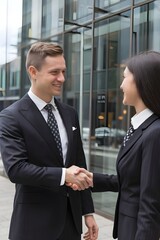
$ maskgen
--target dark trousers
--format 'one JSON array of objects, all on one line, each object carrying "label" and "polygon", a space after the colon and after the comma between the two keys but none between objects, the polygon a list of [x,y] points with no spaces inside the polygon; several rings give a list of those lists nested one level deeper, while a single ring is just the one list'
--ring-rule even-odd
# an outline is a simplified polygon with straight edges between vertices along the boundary
[{"label": "dark trousers", "polygon": [[73,218],[70,205],[69,201],[68,199],[67,208],[67,212],[65,224],[64,230],[61,236],[57,239],[55,240],[81,240],[81,234],[78,233],[74,222],[73,219]]},{"label": "dark trousers", "polygon": [[63,232],[60,238],[57,239],[60,240],[81,240],[81,234],[78,233],[76,229],[76,227],[74,223],[72,214],[70,204],[68,200],[68,202],[67,213],[65,227]]}]

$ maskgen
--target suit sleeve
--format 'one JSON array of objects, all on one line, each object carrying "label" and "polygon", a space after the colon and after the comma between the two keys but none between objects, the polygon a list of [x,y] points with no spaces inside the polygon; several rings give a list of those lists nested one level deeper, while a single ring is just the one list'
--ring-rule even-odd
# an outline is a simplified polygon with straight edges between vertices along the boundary
[{"label": "suit sleeve", "polygon": [[8,176],[10,180],[14,183],[43,187],[49,189],[55,189],[59,187],[61,178],[62,170],[61,168],[51,167],[38,166],[33,164],[28,161],[28,155],[23,134],[20,128],[18,120],[12,111],[7,110],[3,110],[0,115],[0,149],[5,169]]},{"label": "suit sleeve", "polygon": [[140,196],[139,209],[137,223],[137,232],[134,240],[158,240],[160,235],[160,192],[159,188],[160,178],[160,129],[159,127],[151,130],[153,132],[147,132],[142,143],[142,162],[141,169],[140,192]]},{"label": "suit sleeve", "polygon": [[97,173],[93,173],[93,186],[92,191],[95,192],[103,192],[107,191],[118,192],[118,184],[117,175],[112,175]]}]

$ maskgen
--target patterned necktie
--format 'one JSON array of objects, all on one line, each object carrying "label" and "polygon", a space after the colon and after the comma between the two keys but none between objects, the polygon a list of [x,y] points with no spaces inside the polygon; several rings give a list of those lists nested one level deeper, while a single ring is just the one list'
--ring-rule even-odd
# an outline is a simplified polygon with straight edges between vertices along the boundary
[{"label": "patterned necktie", "polygon": [[58,149],[61,156],[61,157],[63,156],[62,151],[62,146],[61,142],[60,135],[57,122],[54,115],[52,111],[53,108],[52,104],[48,104],[44,107],[45,109],[46,111],[47,109],[48,114],[48,118],[47,123],[50,128],[56,142],[57,146]]},{"label": "patterned necktie", "polygon": [[123,146],[126,146],[126,142],[130,139],[134,132],[134,129],[132,125],[131,125],[128,130],[125,136],[124,135]]}]

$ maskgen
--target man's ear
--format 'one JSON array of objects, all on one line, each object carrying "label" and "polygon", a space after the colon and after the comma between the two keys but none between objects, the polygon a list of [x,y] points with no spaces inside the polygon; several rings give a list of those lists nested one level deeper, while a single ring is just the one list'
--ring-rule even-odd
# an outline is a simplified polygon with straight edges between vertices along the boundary
[{"label": "man's ear", "polygon": [[36,79],[36,75],[38,71],[35,67],[31,65],[30,67],[29,65],[28,72],[29,76],[30,74],[31,79]]}]

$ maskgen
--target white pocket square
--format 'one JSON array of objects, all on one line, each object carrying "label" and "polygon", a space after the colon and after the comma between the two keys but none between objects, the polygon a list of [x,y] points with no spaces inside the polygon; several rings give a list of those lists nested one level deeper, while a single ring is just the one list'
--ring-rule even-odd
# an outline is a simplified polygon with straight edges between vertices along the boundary
[{"label": "white pocket square", "polygon": [[77,128],[76,127],[72,127],[72,131],[75,131]]}]

